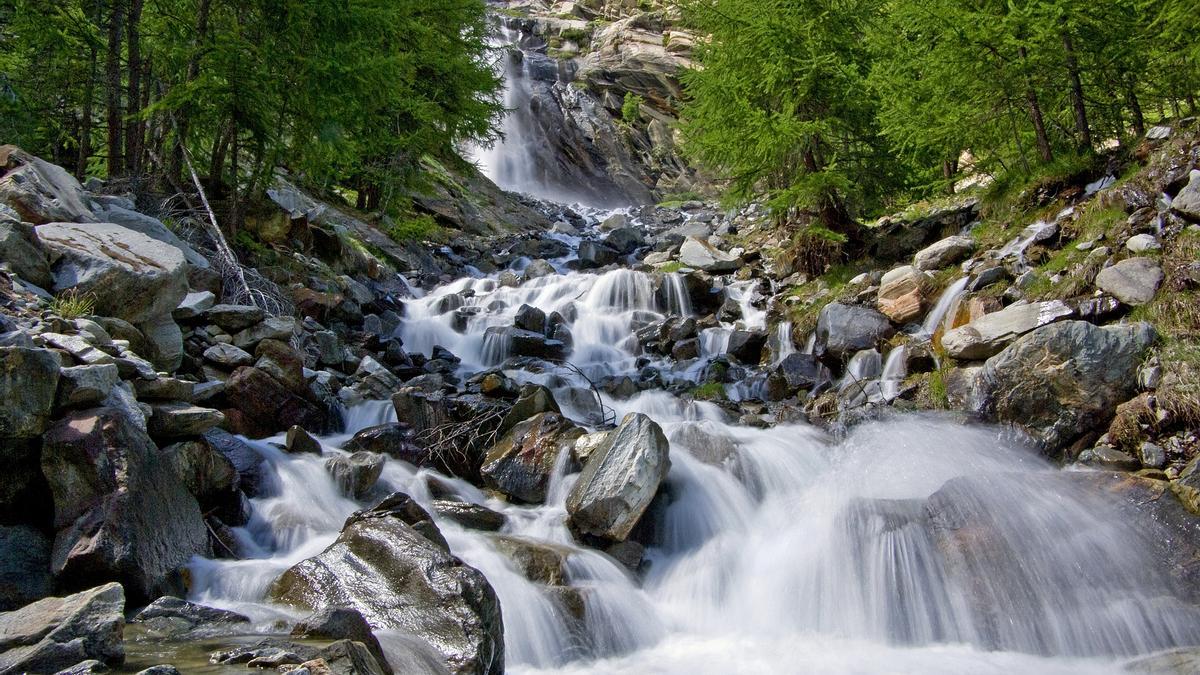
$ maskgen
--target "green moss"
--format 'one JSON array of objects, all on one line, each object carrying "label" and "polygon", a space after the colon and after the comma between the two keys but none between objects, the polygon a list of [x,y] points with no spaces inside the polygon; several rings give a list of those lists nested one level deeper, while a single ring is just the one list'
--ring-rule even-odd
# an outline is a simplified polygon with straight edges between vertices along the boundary
[{"label": "green moss", "polygon": [[692,395],[696,400],[715,401],[725,400],[726,396],[725,385],[717,382],[712,382],[695,387],[692,391]]},{"label": "green moss", "polygon": [[396,218],[392,224],[387,227],[386,232],[389,237],[398,242],[420,241],[434,239],[441,235],[440,227],[432,216],[423,214]]},{"label": "green moss", "polygon": [[686,268],[683,264],[677,261],[671,261],[657,268],[657,271],[664,273],[674,273]]}]

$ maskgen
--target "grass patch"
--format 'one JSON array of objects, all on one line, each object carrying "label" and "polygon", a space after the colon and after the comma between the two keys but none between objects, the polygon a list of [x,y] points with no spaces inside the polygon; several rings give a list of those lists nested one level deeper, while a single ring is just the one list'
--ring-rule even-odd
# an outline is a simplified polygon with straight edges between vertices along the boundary
[{"label": "grass patch", "polygon": [[96,301],[95,295],[91,293],[79,293],[75,288],[64,290],[49,303],[49,310],[65,319],[75,319],[93,315],[95,311]]},{"label": "grass patch", "polygon": [[718,382],[711,382],[695,387],[692,391],[693,398],[697,400],[710,401],[722,401],[727,399],[726,394],[725,385]]},{"label": "grass patch", "polygon": [[675,273],[685,269],[685,265],[678,261],[671,261],[657,268],[657,271],[666,274]]},{"label": "grass patch", "polygon": [[424,241],[437,238],[441,233],[441,228],[432,216],[425,214],[409,216],[399,216],[386,226],[385,232],[389,237],[398,242]]}]

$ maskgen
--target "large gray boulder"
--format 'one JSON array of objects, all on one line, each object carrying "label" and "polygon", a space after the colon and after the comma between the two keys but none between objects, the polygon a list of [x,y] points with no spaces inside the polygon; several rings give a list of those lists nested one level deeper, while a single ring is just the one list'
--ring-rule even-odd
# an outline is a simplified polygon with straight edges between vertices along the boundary
[{"label": "large gray boulder", "polygon": [[934,243],[914,255],[914,265],[918,270],[925,271],[938,270],[963,260],[974,252],[975,246],[974,242],[971,238],[962,236],[952,236]]},{"label": "large gray boulder", "polygon": [[1172,202],[1172,209],[1181,215],[1191,220],[1200,222],[1200,170],[1192,170],[1189,182],[1175,197]]},{"label": "large gray boulder", "polygon": [[0,614],[0,673],[53,673],[87,660],[96,660],[118,667],[124,660],[123,636],[125,596],[120,584],[111,583],[63,598],[46,598],[14,611]]},{"label": "large gray boulder", "polygon": [[8,263],[17,276],[42,288],[51,288],[53,280],[47,254],[36,234],[35,229],[28,224],[0,219],[0,261]]},{"label": "large gray boulder", "polygon": [[980,360],[993,356],[1019,337],[1038,328],[1072,316],[1074,311],[1061,301],[1055,300],[1008,307],[1000,311],[985,315],[965,325],[947,332],[941,338],[941,346],[951,358],[966,360]]},{"label": "large gray boulder", "polygon": [[579,532],[615,541],[624,541],[636,526],[656,495],[670,468],[669,444],[660,426],[643,414],[634,413],[626,416],[619,427],[607,436],[601,446],[592,453],[578,480],[569,495],[566,504],[571,526]]},{"label": "large gray boulder", "polygon": [[21,220],[37,225],[52,222],[92,222],[96,220],[89,207],[88,200],[77,180],[61,167],[49,163],[11,145],[0,146],[0,204],[6,204],[19,214]]},{"label": "large gray boulder", "polygon": [[817,322],[815,349],[818,355],[829,354],[839,359],[847,357],[862,350],[875,348],[893,335],[894,331],[888,317],[870,308],[833,303],[822,308]]},{"label": "large gray boulder", "polygon": [[726,273],[736,271],[742,264],[741,259],[728,253],[721,251],[707,242],[695,237],[687,237],[680,248],[679,257],[679,262],[685,266],[714,274]]},{"label": "large gray boulder", "polygon": [[77,588],[104,581],[119,580],[134,599],[147,600],[181,590],[179,572],[194,555],[207,553],[208,540],[198,503],[176,475],[171,463],[128,415],[116,408],[101,408],[70,414],[45,433],[41,464],[54,500],[54,526],[57,531],[51,567],[61,587]]},{"label": "large gray boulder", "polygon": [[53,581],[50,572],[51,541],[38,530],[24,525],[11,526],[0,526],[0,611],[9,611],[50,595],[53,590]]},{"label": "large gray boulder", "polygon": [[440,652],[452,673],[480,675],[500,675],[504,670],[504,641],[499,601],[484,575],[452,555],[429,515],[405,495],[397,494],[370,510],[351,517],[337,540],[319,555],[299,563],[283,574],[275,583],[270,593],[275,600],[318,611],[333,607],[351,607],[360,612],[372,628],[397,630],[423,639]]},{"label": "large gray boulder", "polygon": [[107,223],[98,224],[51,223],[38,227],[37,234],[56,259],[53,264],[56,293],[73,288],[77,293],[94,295],[97,314],[116,317],[137,325],[168,317],[188,293],[186,260],[179,249],[122,226]]},{"label": "large gray boulder", "polygon": [[151,238],[179,249],[189,264],[201,268],[208,268],[209,264],[207,260],[165,226],[161,221],[150,216],[115,205],[107,205],[97,212],[98,219],[103,222],[116,224],[145,235]]},{"label": "large gray boulder", "polygon": [[1164,273],[1158,262],[1153,259],[1144,257],[1134,257],[1122,261],[1100,271],[1095,281],[1097,287],[1115,297],[1124,304],[1135,306],[1146,304],[1153,300],[1164,279]]},{"label": "large gray boulder", "polygon": [[43,433],[49,423],[55,399],[60,369],[60,358],[50,350],[19,347],[0,347],[0,398],[4,403],[0,408],[0,438],[11,439],[34,438]]},{"label": "large gray boulder", "polygon": [[1057,454],[1082,437],[1097,436],[1107,426],[1117,406],[1136,394],[1138,368],[1156,337],[1153,328],[1147,323],[1101,327],[1082,321],[1070,321],[1042,327],[1018,340],[1002,352],[987,361],[975,380],[971,396],[971,408],[989,418],[1023,427],[1050,454]]}]

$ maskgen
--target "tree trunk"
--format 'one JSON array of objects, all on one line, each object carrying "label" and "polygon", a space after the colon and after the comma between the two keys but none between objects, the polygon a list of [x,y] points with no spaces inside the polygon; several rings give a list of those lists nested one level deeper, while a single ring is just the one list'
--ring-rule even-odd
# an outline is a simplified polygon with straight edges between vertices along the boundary
[{"label": "tree trunk", "polygon": [[222,173],[227,153],[230,143],[230,134],[233,128],[232,121],[222,127],[214,139],[214,144],[210,160],[209,180],[215,186],[224,184]]},{"label": "tree trunk", "polygon": [[142,85],[143,65],[140,48],[140,24],[144,0],[129,0],[127,28],[127,53],[128,89],[127,104],[129,108],[125,131],[125,157],[126,167],[131,174],[137,174],[141,171],[145,128],[144,122],[140,117],[142,94],[141,89]]},{"label": "tree trunk", "polygon": [[955,185],[955,178],[958,172],[958,159],[945,159],[942,163],[942,168],[943,176],[947,183],[946,190],[948,194],[955,194],[956,190]]},{"label": "tree trunk", "polygon": [[236,121],[231,121],[230,164],[230,204],[229,219],[226,228],[230,236],[236,236],[239,226],[240,212],[239,205],[240,199],[239,182],[240,141]]},{"label": "tree trunk", "polygon": [[122,175],[124,171],[123,158],[124,147],[122,142],[123,128],[121,56],[122,40],[122,27],[124,15],[120,0],[110,0],[108,23],[108,39],[106,63],[106,92],[108,151],[108,174],[110,178]]},{"label": "tree trunk", "polygon": [[[1045,163],[1053,162],[1053,154],[1048,137],[1044,120],[1036,92],[1030,78],[1026,75],[1026,87],[1025,96],[1029,115],[1036,134],[1037,144],[1040,158]],[[1022,45],[1017,51],[1022,62],[1027,62],[1027,49]]]},{"label": "tree trunk", "polygon": [[1093,147],[1090,126],[1088,120],[1083,89],[1079,69],[1078,61],[1070,35],[1064,32],[1062,37],[1070,83],[1072,104],[1074,111],[1076,130],[1079,136],[1080,146],[1086,151],[1091,151]]},{"label": "tree trunk", "polygon": [[1135,89],[1133,78],[1130,74],[1124,77],[1125,83],[1125,94],[1126,102],[1132,117],[1132,127],[1135,136],[1139,138],[1146,134],[1144,115]]}]

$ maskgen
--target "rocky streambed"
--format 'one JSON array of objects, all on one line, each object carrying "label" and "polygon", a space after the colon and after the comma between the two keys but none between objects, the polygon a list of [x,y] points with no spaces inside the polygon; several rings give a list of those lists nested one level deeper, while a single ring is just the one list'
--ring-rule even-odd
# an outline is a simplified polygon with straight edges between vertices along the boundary
[{"label": "rocky streambed", "polygon": [[[765,253],[766,220],[755,208],[727,213],[701,203],[605,211],[540,203],[548,228],[523,234],[459,240],[423,256],[407,278],[342,246],[295,248],[305,281],[236,298],[207,239],[180,236],[125,197],[85,189],[58,168],[8,149],[0,189],[0,257],[4,262],[0,428],[8,473],[0,501],[0,672],[243,672],[247,667],[300,673],[699,672],[1189,672],[1200,640],[1200,522],[1195,515],[1195,430],[1168,415],[1172,364],[1153,360],[1160,329],[1130,312],[1186,285],[1199,177],[1161,177],[1163,199],[1141,206],[1136,192],[1082,192],[1057,217],[1017,225],[998,247],[983,243],[974,202],[874,229],[877,264],[835,290]],[[1035,295],[1038,255],[1069,246],[1080,262],[1052,283],[1081,284],[1060,300]],[[1101,236],[1069,237],[1088,203],[1121,198],[1132,213]],[[299,242],[336,241],[366,224],[340,225],[290,211],[290,236]]]}]

